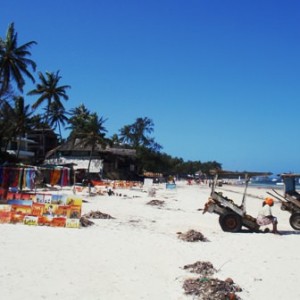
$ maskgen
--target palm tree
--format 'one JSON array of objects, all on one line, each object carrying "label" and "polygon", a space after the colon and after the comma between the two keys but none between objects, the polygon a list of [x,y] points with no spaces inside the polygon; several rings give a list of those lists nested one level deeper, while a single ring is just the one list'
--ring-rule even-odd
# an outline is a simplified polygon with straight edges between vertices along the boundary
[{"label": "palm tree", "polygon": [[21,138],[30,130],[31,126],[31,118],[32,112],[30,109],[30,105],[25,105],[24,98],[20,96],[14,98],[15,104],[14,113],[14,117],[12,120],[12,122],[14,130],[14,136],[17,137],[18,141],[17,146],[18,144],[17,154],[17,158],[19,157]]},{"label": "palm tree", "polygon": [[111,138],[109,139],[109,143],[110,147],[117,146],[118,146],[122,143],[121,142],[118,135],[117,134],[113,134]]},{"label": "palm tree", "polygon": [[137,118],[135,122],[136,123],[134,123],[130,125],[126,125],[122,128],[120,130],[120,141],[127,143],[136,149],[140,147],[144,147],[157,151],[159,151],[162,147],[154,141],[154,138],[150,137],[149,134],[151,134],[154,130],[154,124],[152,120],[146,117],[144,118]]},{"label": "palm tree", "polygon": [[[79,105],[81,106],[74,108],[76,109],[71,110],[71,115],[73,115],[69,118],[69,122],[70,126],[67,129],[71,129],[70,138],[75,144],[75,140],[79,141],[79,143],[88,148],[90,153],[89,156],[88,168],[87,169],[88,177],[90,178],[90,167],[94,151],[98,145],[99,146],[105,148],[108,143],[108,139],[105,138],[105,134],[107,131],[103,124],[107,121],[102,117],[98,117],[97,113],[92,113],[86,108],[84,104]],[[90,180],[89,181],[89,193],[90,191]]]},{"label": "palm tree", "polygon": [[123,143],[134,146],[133,145],[133,141],[132,130],[132,125],[125,125],[118,131],[120,131],[119,140],[120,141]]},{"label": "palm tree", "polygon": [[14,113],[12,107],[8,101],[3,101],[0,105],[0,149],[4,148],[4,153],[7,149],[7,147],[13,135],[13,129],[11,125],[11,120],[13,120]]},{"label": "palm tree", "polygon": [[20,144],[22,137],[24,137],[25,133],[29,131],[31,127],[31,119],[32,111],[30,111],[30,106],[24,104],[24,98],[20,96],[14,98],[14,107],[9,104],[9,102],[5,102],[3,103],[0,115],[1,124],[1,137],[5,140],[6,144],[5,149],[7,149],[7,146],[10,141],[17,141],[17,157],[18,159],[20,148]]},{"label": "palm tree", "polygon": [[66,128],[71,130],[70,135],[70,139],[74,141],[78,136],[80,132],[84,132],[86,121],[90,115],[91,114],[84,104],[80,104],[79,106],[74,108],[70,110],[70,114],[71,116],[68,121],[69,125],[69,126]]},{"label": "palm tree", "polygon": [[58,86],[61,76],[59,76],[59,70],[55,73],[51,72],[46,72],[46,77],[39,71],[39,78],[41,82],[36,85],[36,89],[31,90],[27,95],[36,95],[40,96],[32,106],[33,109],[35,109],[45,102],[47,102],[46,109],[46,123],[48,120],[49,109],[52,102],[56,102],[60,107],[63,106],[61,99],[68,100],[69,98],[65,91],[71,87],[67,85]]},{"label": "palm tree", "polygon": [[29,48],[37,42],[31,41],[20,46],[18,46],[17,39],[17,34],[14,28],[14,23],[11,23],[8,28],[5,40],[0,38],[0,96],[10,89],[9,88],[11,81],[15,82],[19,91],[23,92],[23,88],[25,84],[25,80],[23,76],[24,75],[29,78],[33,82],[35,82],[34,78],[28,69],[29,65],[35,72],[36,67],[36,63],[27,57],[31,55]]},{"label": "palm tree", "polygon": [[83,134],[84,135],[83,139],[83,143],[85,146],[89,146],[91,147],[89,160],[88,169],[88,175],[90,172],[90,166],[93,154],[94,151],[97,145],[101,145],[99,146],[104,147],[106,146],[108,141],[105,137],[105,132],[107,132],[106,128],[103,126],[106,120],[101,117],[99,118],[97,114],[98,113],[94,113],[89,116],[89,117],[86,122]]},{"label": "palm tree", "polygon": [[[52,103],[56,103],[57,107],[64,107],[61,101],[61,97],[62,98],[67,101],[69,97],[66,93],[66,89],[70,88],[69,84],[60,86],[58,85],[61,78],[59,75],[59,70],[55,73],[46,72],[46,77],[39,71],[39,78],[41,82],[36,85],[36,89],[31,90],[27,95],[38,95],[39,97],[36,102],[32,106],[32,108],[35,109],[39,107],[43,102],[47,102],[45,118],[45,124],[49,123],[48,122],[50,108]],[[45,151],[45,136],[43,130],[43,154]]]},{"label": "palm tree", "polygon": [[60,138],[60,142],[62,142],[61,124],[64,128],[65,126],[65,125],[68,121],[68,117],[66,116],[67,112],[65,110],[64,106],[56,102],[52,102],[50,105],[48,113],[49,123],[48,123],[54,130],[58,127]]},{"label": "palm tree", "polygon": [[89,146],[90,150],[90,155],[88,167],[88,173],[89,173],[92,156],[95,149],[97,145],[104,147],[108,144],[108,139],[104,137],[107,131],[103,124],[107,121],[103,117],[99,117],[96,113],[92,113],[86,108],[84,104],[82,104],[77,107],[71,110],[70,113],[71,116],[68,121],[70,126],[66,128],[71,130],[69,138],[75,142],[76,139],[80,140],[80,144],[85,146]]}]

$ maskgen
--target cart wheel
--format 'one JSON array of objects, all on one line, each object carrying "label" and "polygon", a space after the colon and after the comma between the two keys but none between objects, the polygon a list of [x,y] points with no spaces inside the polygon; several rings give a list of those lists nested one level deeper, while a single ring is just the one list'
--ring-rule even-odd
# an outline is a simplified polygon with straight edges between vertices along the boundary
[{"label": "cart wheel", "polygon": [[228,214],[221,216],[220,215],[219,222],[221,227],[223,231],[228,232],[237,232],[241,230],[242,224],[242,220],[240,216],[234,213],[228,213]]},{"label": "cart wheel", "polygon": [[299,212],[297,213],[293,213],[290,217],[289,221],[292,228],[296,230],[300,230],[300,214]]}]

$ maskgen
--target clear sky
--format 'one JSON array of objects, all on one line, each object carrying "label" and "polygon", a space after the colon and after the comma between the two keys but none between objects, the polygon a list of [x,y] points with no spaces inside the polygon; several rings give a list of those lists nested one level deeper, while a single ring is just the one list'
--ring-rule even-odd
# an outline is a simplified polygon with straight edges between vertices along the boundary
[{"label": "clear sky", "polygon": [[[111,136],[125,125],[131,124],[139,117],[150,117],[154,123],[154,137],[163,147],[162,151],[185,160],[216,161],[222,164],[223,169],[242,171],[300,172],[300,1],[296,0],[101,0],[50,0],[41,1],[10,0],[1,2],[0,17],[0,35],[4,38],[9,23],[14,22],[20,45],[33,40],[39,43],[31,49],[33,59],[37,64],[38,71],[60,71],[61,83],[72,87],[68,92],[70,98],[65,104],[66,109],[71,109],[82,103],[91,111],[106,119],[107,136]],[[35,98],[26,96],[27,103],[33,103]],[[26,85],[25,93],[34,86]]]}]

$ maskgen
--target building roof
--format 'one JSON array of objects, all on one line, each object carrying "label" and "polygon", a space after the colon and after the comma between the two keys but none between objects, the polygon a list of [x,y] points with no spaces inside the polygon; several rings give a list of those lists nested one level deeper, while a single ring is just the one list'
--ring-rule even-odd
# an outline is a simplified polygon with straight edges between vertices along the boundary
[{"label": "building roof", "polygon": [[[58,152],[70,151],[74,152],[91,151],[92,147],[91,145],[86,145],[83,143],[78,139],[74,140],[76,141],[70,141],[72,140],[67,141],[63,144],[47,152],[46,157],[46,158],[50,158],[50,157]],[[132,149],[119,148],[109,147],[103,148],[103,146],[99,144],[96,144],[96,146],[93,152],[97,152],[111,154],[119,156],[135,157],[136,155],[136,150]]]}]

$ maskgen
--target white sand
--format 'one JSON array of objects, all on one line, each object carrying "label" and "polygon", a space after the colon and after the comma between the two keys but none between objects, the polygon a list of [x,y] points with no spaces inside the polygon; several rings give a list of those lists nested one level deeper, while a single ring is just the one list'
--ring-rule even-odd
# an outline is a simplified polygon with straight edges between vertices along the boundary
[{"label": "white sand", "polygon": [[[133,300],[138,299],[155,300],[164,299],[177,300],[194,298],[185,294],[182,286],[185,279],[198,276],[183,269],[184,265],[191,264],[197,261],[210,261],[218,271],[213,277],[224,280],[229,276],[244,290],[238,294],[242,299],[300,299],[300,263],[300,234],[292,229],[289,224],[289,213],[281,210],[277,202],[272,212],[278,217],[281,236],[267,234],[243,232],[239,233],[226,233],[221,230],[217,214],[203,214],[198,209],[203,208],[211,190],[206,186],[193,185],[188,187],[185,182],[177,184],[177,190],[166,190],[163,185],[159,186],[155,197],[149,197],[146,192],[134,190],[119,190],[124,196],[101,196],[86,198],[89,202],[83,205],[84,213],[94,210],[99,210],[116,218],[93,220],[96,224],[90,227],[77,229],[55,228],[5,224],[0,225],[0,289],[1,299],[17,300],[22,299],[58,299],[69,300],[85,299]],[[184,233],[191,229],[200,231],[210,242],[188,242],[178,239],[177,231]],[[247,197],[247,213],[255,217],[261,206],[261,199]],[[239,203],[242,198],[241,194],[230,192],[223,190],[223,194]],[[264,189],[249,188],[248,193],[262,197],[268,196]],[[165,200],[165,204],[162,208],[145,204],[152,199]],[[231,190],[244,191],[239,187],[223,186]]]}]

